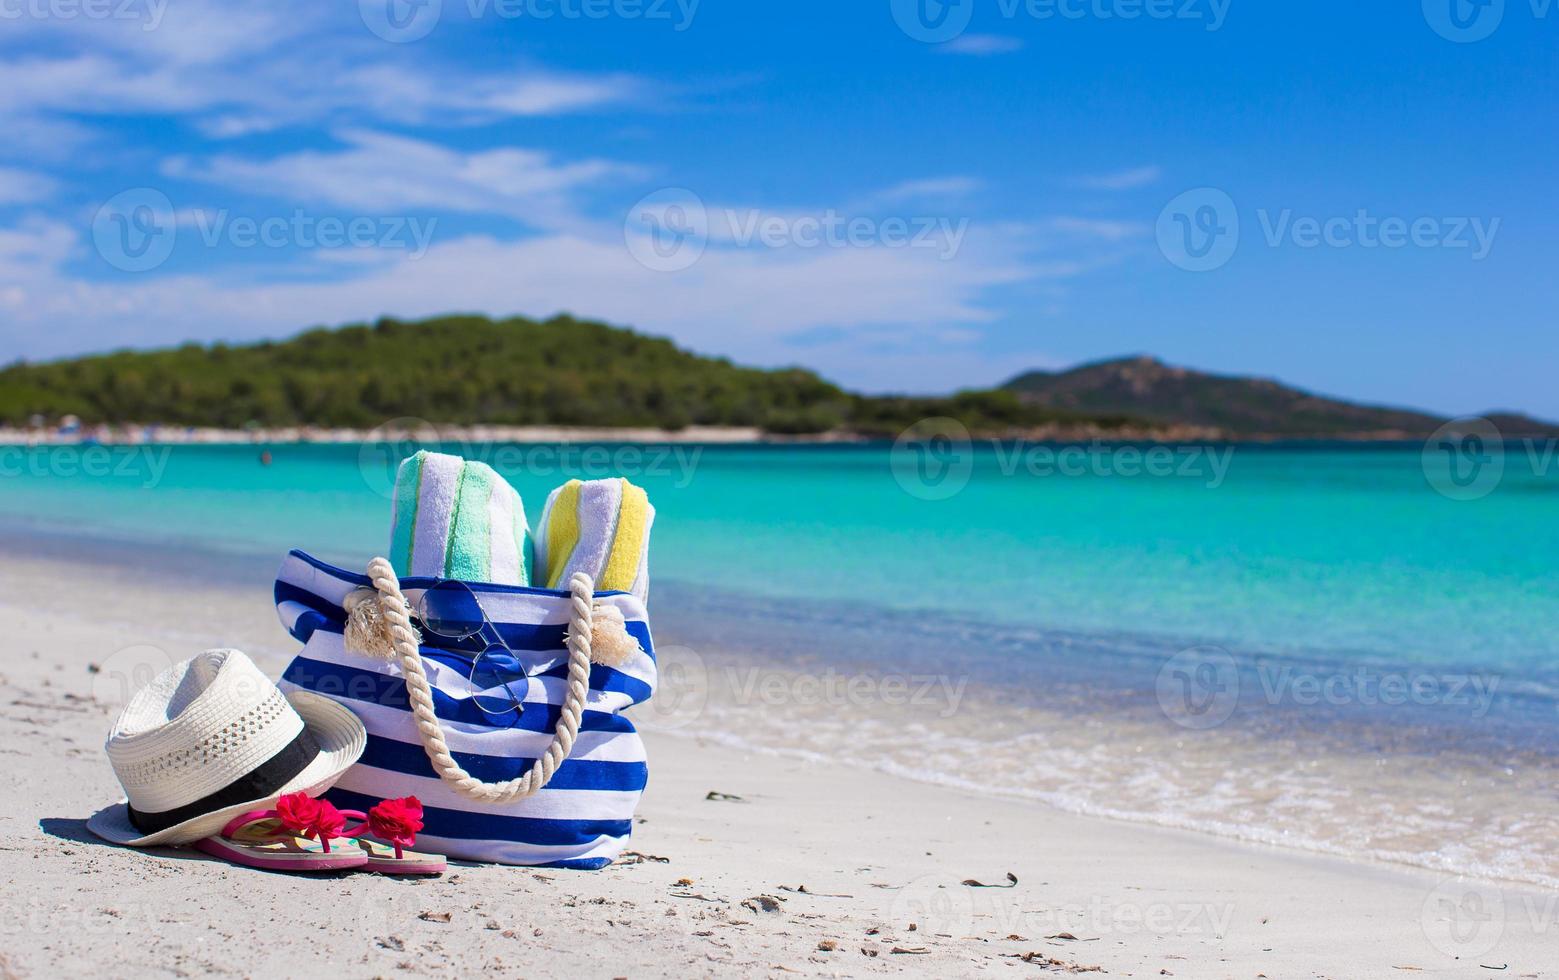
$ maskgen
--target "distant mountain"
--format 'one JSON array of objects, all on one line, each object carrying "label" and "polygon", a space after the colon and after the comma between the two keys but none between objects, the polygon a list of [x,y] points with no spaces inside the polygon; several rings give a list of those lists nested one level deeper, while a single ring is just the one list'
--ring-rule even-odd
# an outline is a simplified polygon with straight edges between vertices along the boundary
[{"label": "distant mountain", "polygon": [[[1445,420],[1425,413],[1358,405],[1314,395],[1269,380],[1220,376],[1172,367],[1147,356],[1105,361],[1060,372],[1029,372],[996,389],[963,391],[947,396],[864,395],[846,390],[803,368],[757,369],[687,351],[667,339],[564,315],[543,320],[452,315],[411,322],[387,318],[368,324],[313,329],[287,339],[242,345],[196,344],[151,351],[120,351],[37,364],[19,362],[0,368],[0,426],[53,425],[71,415],[87,426],[164,425],[229,429],[370,428],[405,417],[445,425],[679,429],[710,426],[755,429],[778,436],[895,438],[920,420],[951,417],[977,435],[1069,440],[1305,437],[1414,438],[1431,432]],[[1506,435],[1559,434],[1559,427],[1505,412],[1490,417]]]},{"label": "distant mountain", "polygon": [[1507,437],[1532,435],[1548,437],[1559,436],[1559,424],[1544,421],[1525,414],[1501,411],[1484,412],[1482,417],[1495,425],[1501,434]]},{"label": "distant mountain", "polygon": [[[1151,356],[1134,356],[1085,364],[1063,371],[1029,371],[1001,386],[1033,406],[1087,415],[1123,415],[1158,423],[1213,428],[1230,437],[1418,438],[1435,431],[1447,418],[1411,410],[1367,405],[1321,396],[1265,378],[1218,375],[1169,365]],[[1506,436],[1559,434],[1559,426],[1510,412],[1486,415]]]}]

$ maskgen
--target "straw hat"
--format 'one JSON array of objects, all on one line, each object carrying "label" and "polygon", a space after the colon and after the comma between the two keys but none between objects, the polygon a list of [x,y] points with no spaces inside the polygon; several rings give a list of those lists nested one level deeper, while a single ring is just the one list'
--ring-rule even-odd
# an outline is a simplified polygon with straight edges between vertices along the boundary
[{"label": "straw hat", "polygon": [[303,690],[285,696],[240,650],[210,650],[163,672],[129,701],[108,738],[106,751],[127,798],[94,814],[87,827],[104,840],[137,847],[189,843],[217,834],[234,816],[271,805],[283,794],[301,791],[314,795],[327,789],[361,756],[367,740],[364,726],[353,712],[332,700]]}]

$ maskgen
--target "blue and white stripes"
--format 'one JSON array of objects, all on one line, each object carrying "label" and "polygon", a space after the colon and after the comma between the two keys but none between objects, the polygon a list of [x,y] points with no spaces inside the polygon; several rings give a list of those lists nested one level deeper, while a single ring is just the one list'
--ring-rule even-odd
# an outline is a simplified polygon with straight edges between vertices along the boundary
[{"label": "blue and white stripes", "polygon": [[[641,601],[628,593],[597,593],[597,602],[617,607],[643,650],[618,667],[592,665],[588,700],[574,749],[543,790],[509,804],[487,805],[464,798],[436,775],[421,745],[398,665],[347,652],[343,640],[345,595],[369,583],[365,576],[334,568],[295,550],[283,561],[274,589],[281,622],[304,647],[282,676],[282,690],[305,689],[336,699],[359,715],[369,732],[366,752],[327,795],[336,805],[364,809],[383,798],[416,795],[424,804],[425,830],[418,835],[418,846],[465,860],[596,869],[609,863],[624,847],[647,775],[644,747],[633,727],[619,712],[653,694],[657,670],[645,611]],[[423,645],[422,656],[448,746],[462,767],[484,781],[503,781],[523,774],[551,741],[566,688],[568,593],[554,590],[468,583],[530,677],[523,713],[492,717],[476,706],[469,677],[471,653]],[[412,605],[434,579],[404,578],[401,588]]]}]

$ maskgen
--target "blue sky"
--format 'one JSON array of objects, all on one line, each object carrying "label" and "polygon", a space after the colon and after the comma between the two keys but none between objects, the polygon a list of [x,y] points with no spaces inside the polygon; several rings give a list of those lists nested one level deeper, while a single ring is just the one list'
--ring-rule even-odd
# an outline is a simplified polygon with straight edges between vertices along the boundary
[{"label": "blue sky", "polygon": [[802,363],[852,387],[930,392],[994,383],[1020,371],[1142,351],[1200,369],[1269,375],[1327,393],[1456,413],[1506,407],[1559,418],[1556,146],[1559,16],[1554,0],[1272,4],[1222,0],[882,0],[764,4],[711,0],[471,0],[242,4],[140,0],[13,0],[0,14],[0,356],[42,358],[116,347],[284,336],[308,326],[463,310],[543,316],[563,310],[672,336],[695,349],[762,365]]}]

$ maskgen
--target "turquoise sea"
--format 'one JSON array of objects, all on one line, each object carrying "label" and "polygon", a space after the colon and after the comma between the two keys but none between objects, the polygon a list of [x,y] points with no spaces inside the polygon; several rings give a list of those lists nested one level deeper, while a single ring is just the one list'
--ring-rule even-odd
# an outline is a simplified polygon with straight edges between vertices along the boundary
[{"label": "turquoise sea", "polygon": [[[763,662],[790,671],[902,672],[966,685],[943,710],[852,700],[851,746],[839,759],[1085,810],[1300,846],[1548,883],[1559,881],[1553,817],[1559,797],[1559,470],[1543,446],[1509,442],[1491,473],[1450,473],[1420,445],[1040,446],[978,444],[934,452],[887,445],[444,445],[493,464],[521,491],[533,522],[548,491],[565,478],[625,475],[646,488],[655,507],[650,608],[663,638],[697,652],[704,670]],[[295,547],[354,569],[386,547],[393,466],[409,445],[0,447],[0,530],[230,554],[267,566]],[[763,723],[816,708],[817,726],[844,722],[828,704],[755,702],[711,696],[704,724],[723,724],[730,740],[759,739]],[[928,739],[964,763],[933,772],[916,760]],[[796,726],[777,721],[765,747],[786,749],[781,732]]]}]

